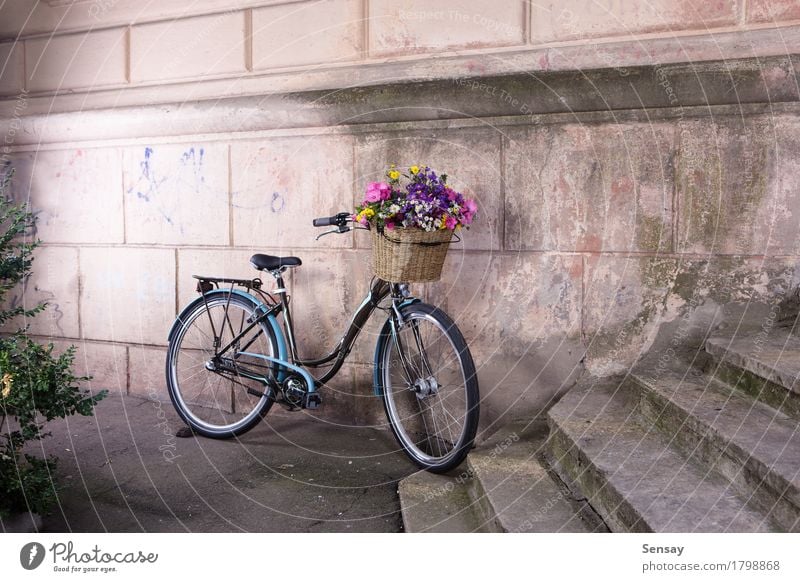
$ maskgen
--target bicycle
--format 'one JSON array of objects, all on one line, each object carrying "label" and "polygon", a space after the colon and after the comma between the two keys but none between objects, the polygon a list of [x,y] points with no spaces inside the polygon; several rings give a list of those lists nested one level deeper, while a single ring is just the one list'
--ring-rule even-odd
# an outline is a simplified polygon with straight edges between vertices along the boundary
[{"label": "bicycle", "polygon": [[[299,258],[254,254],[249,261],[258,271],[267,272],[275,279],[276,289],[266,292],[260,278],[240,279],[194,275],[200,296],[186,306],[177,317],[169,333],[166,373],[169,395],[179,415],[195,434],[213,438],[229,438],[241,435],[255,426],[276,402],[291,410],[316,408],[322,403],[318,388],[332,379],[341,368],[360,332],[375,311],[381,310],[388,314],[377,340],[374,359],[374,394],[381,397],[393,433],[406,453],[418,466],[433,472],[446,472],[462,462],[473,444],[479,419],[479,389],[474,363],[465,339],[451,318],[445,312],[412,296],[408,284],[373,279],[367,295],[351,317],[350,324],[336,346],[323,358],[309,359],[299,357],[295,339],[290,300],[283,274],[287,269],[302,266]],[[344,213],[312,220],[315,227],[335,226],[317,237],[351,231],[352,215]],[[309,369],[324,368],[328,369],[314,378]]]}]

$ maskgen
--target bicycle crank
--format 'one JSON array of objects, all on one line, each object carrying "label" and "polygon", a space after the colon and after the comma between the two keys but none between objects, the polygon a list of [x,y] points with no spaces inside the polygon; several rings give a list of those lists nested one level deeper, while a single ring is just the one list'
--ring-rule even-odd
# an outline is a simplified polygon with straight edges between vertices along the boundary
[{"label": "bicycle crank", "polygon": [[281,390],[283,398],[280,402],[286,406],[289,410],[306,409],[315,409],[319,407],[322,402],[320,395],[315,392],[308,392],[308,388],[306,383],[302,376],[296,375],[289,375],[282,383]]}]

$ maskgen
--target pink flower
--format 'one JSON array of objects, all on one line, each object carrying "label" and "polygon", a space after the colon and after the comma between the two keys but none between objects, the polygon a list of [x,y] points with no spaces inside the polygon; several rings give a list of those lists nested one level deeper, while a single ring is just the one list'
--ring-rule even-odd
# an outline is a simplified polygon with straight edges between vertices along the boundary
[{"label": "pink flower", "polygon": [[392,222],[386,222],[385,224],[385,228],[388,230],[394,230],[395,226],[396,225]]},{"label": "pink flower", "polygon": [[456,226],[457,224],[457,220],[455,217],[451,216],[447,216],[445,220],[445,224],[447,229],[453,230]]},{"label": "pink flower", "polygon": [[391,188],[389,184],[381,182],[372,182],[368,184],[365,198],[365,202],[377,202],[383,200],[388,200],[391,196]]},{"label": "pink flower", "polygon": [[456,192],[452,189],[448,187],[444,189],[446,193],[449,201],[453,201],[455,200],[457,196],[457,192]]},{"label": "pink flower", "polygon": [[368,226],[368,221],[365,216],[364,218],[362,215],[362,217],[359,221],[359,223],[363,226]]},{"label": "pink flower", "polygon": [[469,199],[464,202],[464,207],[462,210],[462,222],[464,225],[468,225],[472,223],[474,214],[477,212],[477,206],[474,200]]}]

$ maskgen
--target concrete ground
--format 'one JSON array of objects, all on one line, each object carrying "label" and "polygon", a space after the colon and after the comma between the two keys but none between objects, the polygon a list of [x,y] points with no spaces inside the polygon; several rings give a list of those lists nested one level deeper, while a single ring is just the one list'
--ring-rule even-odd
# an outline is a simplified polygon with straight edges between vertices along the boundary
[{"label": "concrete ground", "polygon": [[402,529],[396,482],[417,470],[399,449],[389,430],[336,425],[302,412],[289,413],[275,406],[263,422],[237,440],[216,440],[199,437],[177,438],[173,436],[182,425],[170,404],[112,394],[97,405],[95,417],[76,417],[51,423],[52,436],[41,442],[46,454],[58,456],[59,504],[44,521],[44,531],[103,532],[196,532],[243,531],[276,532],[396,532]]}]

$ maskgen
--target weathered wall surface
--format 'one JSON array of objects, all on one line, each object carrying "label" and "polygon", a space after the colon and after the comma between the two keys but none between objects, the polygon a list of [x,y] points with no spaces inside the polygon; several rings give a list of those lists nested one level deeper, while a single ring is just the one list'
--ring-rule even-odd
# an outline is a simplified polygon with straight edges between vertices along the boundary
[{"label": "weathered wall surface", "polygon": [[[96,0],[85,2],[6,2],[0,20],[0,127],[3,171],[15,170],[14,192],[39,212],[38,235],[44,242],[22,301],[51,303],[30,331],[62,345],[77,344],[81,368],[94,375],[93,386],[164,399],[163,362],[167,330],[178,309],[194,295],[193,274],[253,276],[247,260],[253,251],[299,255],[305,264],[291,275],[300,343],[314,353],[335,342],[370,281],[368,239],[358,233],[315,240],[310,218],[352,208],[367,181],[379,179],[386,165],[423,162],[444,170],[479,203],[481,217],[449,257],[446,277],[419,292],[448,309],[466,333],[480,369],[486,421],[533,414],[545,407],[585,369],[602,374],[623,370],[662,336],[695,342],[724,319],[755,324],[797,286],[800,126],[796,75],[800,13],[787,2],[619,2],[605,10],[586,0],[538,4],[449,1],[440,3],[343,0],[316,2],[195,1],[190,15],[178,2],[142,9],[137,2]],[[369,385],[376,321],[365,333],[327,400],[328,413],[363,423],[381,412]]]}]

